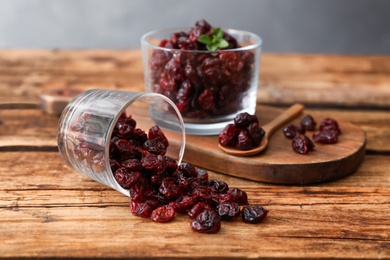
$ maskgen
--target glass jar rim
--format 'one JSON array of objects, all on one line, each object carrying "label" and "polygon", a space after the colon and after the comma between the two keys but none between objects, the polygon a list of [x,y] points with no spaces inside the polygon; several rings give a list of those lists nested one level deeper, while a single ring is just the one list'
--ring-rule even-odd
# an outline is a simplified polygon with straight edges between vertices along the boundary
[{"label": "glass jar rim", "polygon": [[147,39],[151,36],[158,33],[165,33],[172,32],[189,31],[190,27],[176,27],[174,28],[170,28],[158,30],[155,30],[148,32],[141,36],[141,44],[146,45],[152,48],[164,51],[177,51],[191,53],[205,53],[205,54],[209,53],[232,52],[252,50],[258,48],[262,46],[263,42],[262,38],[256,34],[251,32],[242,30],[227,28],[221,28],[228,33],[235,33],[235,34],[239,33],[246,34],[253,38],[257,41],[252,44],[238,48],[230,49],[224,49],[212,51],[206,50],[186,50],[167,48],[158,46],[149,42]]}]

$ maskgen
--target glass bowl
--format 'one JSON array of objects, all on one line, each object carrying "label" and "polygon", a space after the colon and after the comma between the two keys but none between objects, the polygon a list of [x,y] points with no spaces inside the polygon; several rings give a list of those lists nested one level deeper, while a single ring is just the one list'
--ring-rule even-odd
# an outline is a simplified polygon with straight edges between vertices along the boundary
[{"label": "glass bowl", "polygon": [[[202,135],[216,135],[241,112],[255,113],[258,84],[258,80],[262,39],[254,33],[231,29],[222,29],[230,37],[234,37],[241,48],[223,49],[214,51],[202,50],[187,50],[162,47],[164,42],[168,41],[181,33],[189,32],[190,28],[173,28],[146,33],[141,39],[143,58],[145,83],[147,92],[163,94],[172,100],[178,108],[183,118],[187,134]],[[157,113],[172,113],[167,109],[166,111],[157,111]]]},{"label": "glass bowl", "polygon": [[[176,107],[171,100],[162,95],[154,93],[128,92],[123,91],[94,89],[83,92],[77,96],[67,105],[63,111],[59,121],[57,139],[58,147],[63,159],[72,169],[122,193],[129,197],[129,190],[123,189],[115,179],[111,169],[110,156],[110,142],[117,120],[125,114],[129,116],[137,122],[135,127],[142,130],[147,134],[149,129],[157,124],[161,129],[165,128],[165,120],[169,121],[169,128],[176,130],[174,131],[164,131],[164,133],[170,141],[166,155],[176,160],[177,164],[181,163],[184,154],[185,146],[185,132],[184,123],[180,114]],[[164,117],[157,120],[151,116],[151,111],[165,110],[172,111]]]}]

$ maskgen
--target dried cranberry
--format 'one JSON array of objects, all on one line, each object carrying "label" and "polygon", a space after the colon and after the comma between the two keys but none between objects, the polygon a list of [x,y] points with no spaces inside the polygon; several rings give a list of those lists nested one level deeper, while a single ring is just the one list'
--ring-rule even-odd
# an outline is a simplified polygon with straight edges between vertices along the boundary
[{"label": "dried cranberry", "polygon": [[185,214],[189,212],[198,201],[199,200],[195,197],[186,195],[179,198],[175,201],[170,202],[170,205],[174,208],[175,212]]},{"label": "dried cranberry", "polygon": [[163,144],[167,147],[169,146],[169,142],[168,140],[158,125],[156,125],[151,128],[150,129],[148,135],[148,139],[151,140],[157,140]]},{"label": "dried cranberry", "polygon": [[313,143],[307,136],[302,134],[299,134],[295,136],[292,141],[292,147],[294,151],[300,154],[305,154],[314,149],[315,145]]},{"label": "dried cranberry", "polygon": [[137,159],[141,158],[141,154],[138,148],[140,146],[133,141],[132,140],[128,141],[124,139],[119,139],[119,140],[115,142],[115,144],[116,148],[120,155],[120,157],[122,160],[133,159]]},{"label": "dried cranberry", "polygon": [[235,147],[236,149],[241,150],[248,150],[252,148],[253,144],[253,142],[249,135],[247,130],[246,129],[242,129],[237,136],[237,143]]},{"label": "dried cranberry", "polygon": [[242,218],[244,222],[252,224],[260,223],[266,217],[269,211],[260,206],[256,205],[247,205],[249,206],[244,206],[242,210]]},{"label": "dried cranberry", "polygon": [[208,183],[208,187],[210,187],[214,192],[221,193],[225,193],[227,192],[229,188],[227,183],[223,181],[213,180],[209,180]]},{"label": "dried cranberry", "polygon": [[175,179],[171,177],[166,177],[162,182],[159,188],[159,192],[167,198],[170,199],[176,199],[183,195],[183,191],[179,185],[177,184]]},{"label": "dried cranberry", "polygon": [[238,114],[234,119],[234,124],[239,128],[246,128],[248,127],[250,123],[257,123],[258,125],[258,120],[256,116],[254,115],[250,115],[249,113],[245,112]]},{"label": "dried cranberry", "polygon": [[211,30],[212,28],[210,24],[206,21],[203,18],[195,23],[195,25],[189,32],[190,41],[197,42],[198,39],[200,35],[204,34],[208,34]]},{"label": "dried cranberry", "polygon": [[236,188],[230,188],[227,193],[233,196],[233,202],[235,202],[239,204],[240,205],[248,205],[248,198],[246,192],[240,189]]},{"label": "dried cranberry", "polygon": [[240,208],[238,204],[239,203],[222,203],[224,204],[219,204],[216,209],[217,209],[218,214],[221,218],[223,220],[229,220],[240,215]]},{"label": "dried cranberry", "polygon": [[130,188],[126,185],[127,179],[127,175],[128,177],[129,173],[127,169],[123,167],[121,167],[115,171],[114,176],[115,180],[119,183],[118,184],[124,188]]},{"label": "dried cranberry", "polygon": [[332,144],[338,142],[339,131],[335,130],[324,130],[322,131],[317,133],[313,133],[313,138],[314,142],[325,144]]},{"label": "dried cranberry", "polygon": [[152,212],[152,208],[148,203],[144,202],[139,202],[131,201],[130,206],[131,211],[133,215],[146,218],[150,216]]},{"label": "dried cranberry", "polygon": [[305,130],[306,131],[314,131],[317,123],[311,115],[307,115],[301,120],[300,125],[301,123],[301,128]]},{"label": "dried cranberry", "polygon": [[295,136],[299,134],[303,134],[305,133],[305,129],[304,128],[300,128],[297,126],[293,124],[288,124],[283,128],[283,132],[286,137],[289,138],[294,138]]},{"label": "dried cranberry", "polygon": [[213,210],[206,209],[199,214],[198,214],[194,220],[192,220],[191,224],[191,228],[195,231],[202,233],[216,233],[220,230],[221,226],[221,219],[217,213]]},{"label": "dried cranberry", "polygon": [[237,141],[237,138],[239,131],[235,124],[227,124],[224,129],[220,132],[219,137],[219,144],[221,144],[223,146],[235,146]]},{"label": "dried cranberry", "polygon": [[320,122],[319,131],[335,131],[338,133],[336,134],[341,134],[341,129],[340,129],[337,121],[331,118],[325,118]]},{"label": "dried cranberry", "polygon": [[208,204],[204,202],[198,202],[192,207],[188,213],[188,215],[191,219],[195,219],[200,213],[207,209],[209,210],[213,210],[213,207]]},{"label": "dried cranberry", "polygon": [[153,210],[150,216],[151,219],[156,222],[162,223],[167,222],[173,219],[175,215],[175,212],[173,208],[169,205],[163,205]]},{"label": "dried cranberry", "polygon": [[198,102],[203,111],[209,112],[214,110],[215,108],[215,100],[214,95],[210,89],[206,89],[199,95]]},{"label": "dried cranberry", "polygon": [[255,147],[259,146],[265,134],[265,130],[264,132],[263,128],[259,127],[258,123],[252,122],[254,123],[250,123],[247,129],[250,137],[251,137],[253,145],[253,147]]}]

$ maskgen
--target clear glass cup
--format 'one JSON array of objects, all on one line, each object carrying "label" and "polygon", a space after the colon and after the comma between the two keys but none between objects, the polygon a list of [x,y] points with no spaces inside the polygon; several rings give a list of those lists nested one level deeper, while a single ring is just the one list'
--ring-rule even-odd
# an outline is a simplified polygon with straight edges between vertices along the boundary
[{"label": "clear glass cup", "polygon": [[226,125],[231,122],[238,113],[245,112],[254,114],[256,110],[256,104],[262,40],[259,36],[250,32],[230,29],[222,29],[236,39],[241,48],[225,49],[213,51],[199,50],[184,50],[160,47],[161,41],[170,39],[173,34],[179,32],[189,32],[190,28],[175,28],[149,32],[141,37],[141,43],[143,58],[146,92],[159,93],[168,97],[175,103],[182,115],[184,121],[187,134],[202,135],[217,135]]},{"label": "clear glass cup", "polygon": [[[83,92],[74,98],[65,108],[62,113],[59,121],[57,139],[59,150],[65,162],[74,170],[118,191],[129,197],[129,191],[121,187],[114,178],[110,165],[109,156],[110,141],[116,123],[120,116],[124,113],[131,116],[137,123],[136,128],[140,128],[147,133],[151,127],[157,124],[163,131],[170,142],[166,155],[174,159],[180,164],[184,154],[185,146],[185,130],[183,120],[178,110],[171,100],[161,94],[151,93],[129,92],[113,90],[104,90],[94,89]],[[164,111],[167,109],[172,112],[160,118],[151,115],[151,111]],[[166,130],[166,121],[169,121],[169,128],[176,131]]]}]

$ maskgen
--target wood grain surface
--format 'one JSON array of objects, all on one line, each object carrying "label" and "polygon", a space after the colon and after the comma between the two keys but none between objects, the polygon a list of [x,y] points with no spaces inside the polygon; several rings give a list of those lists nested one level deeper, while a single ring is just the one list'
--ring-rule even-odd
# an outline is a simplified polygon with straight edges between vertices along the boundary
[{"label": "wood grain surface", "polygon": [[306,112],[317,118],[331,117],[357,126],[365,132],[367,141],[365,159],[354,173],[338,180],[304,185],[268,184],[209,171],[210,177],[225,181],[231,186],[247,191],[250,203],[264,205],[270,212],[264,222],[258,225],[249,225],[241,221],[223,222],[221,232],[211,235],[199,234],[190,229],[188,216],[177,215],[171,223],[160,224],[131,215],[129,208],[129,199],[120,193],[71,170],[64,162],[57,151],[56,140],[58,117],[41,112],[38,97],[43,91],[58,88],[83,90],[93,88],[143,90],[141,51],[137,50],[118,51],[0,50],[0,258],[115,258],[148,259],[217,259],[390,259],[390,92],[390,57],[281,54],[263,54],[262,59],[258,112],[259,117],[265,121],[277,115],[289,104],[299,102],[306,104]]}]

